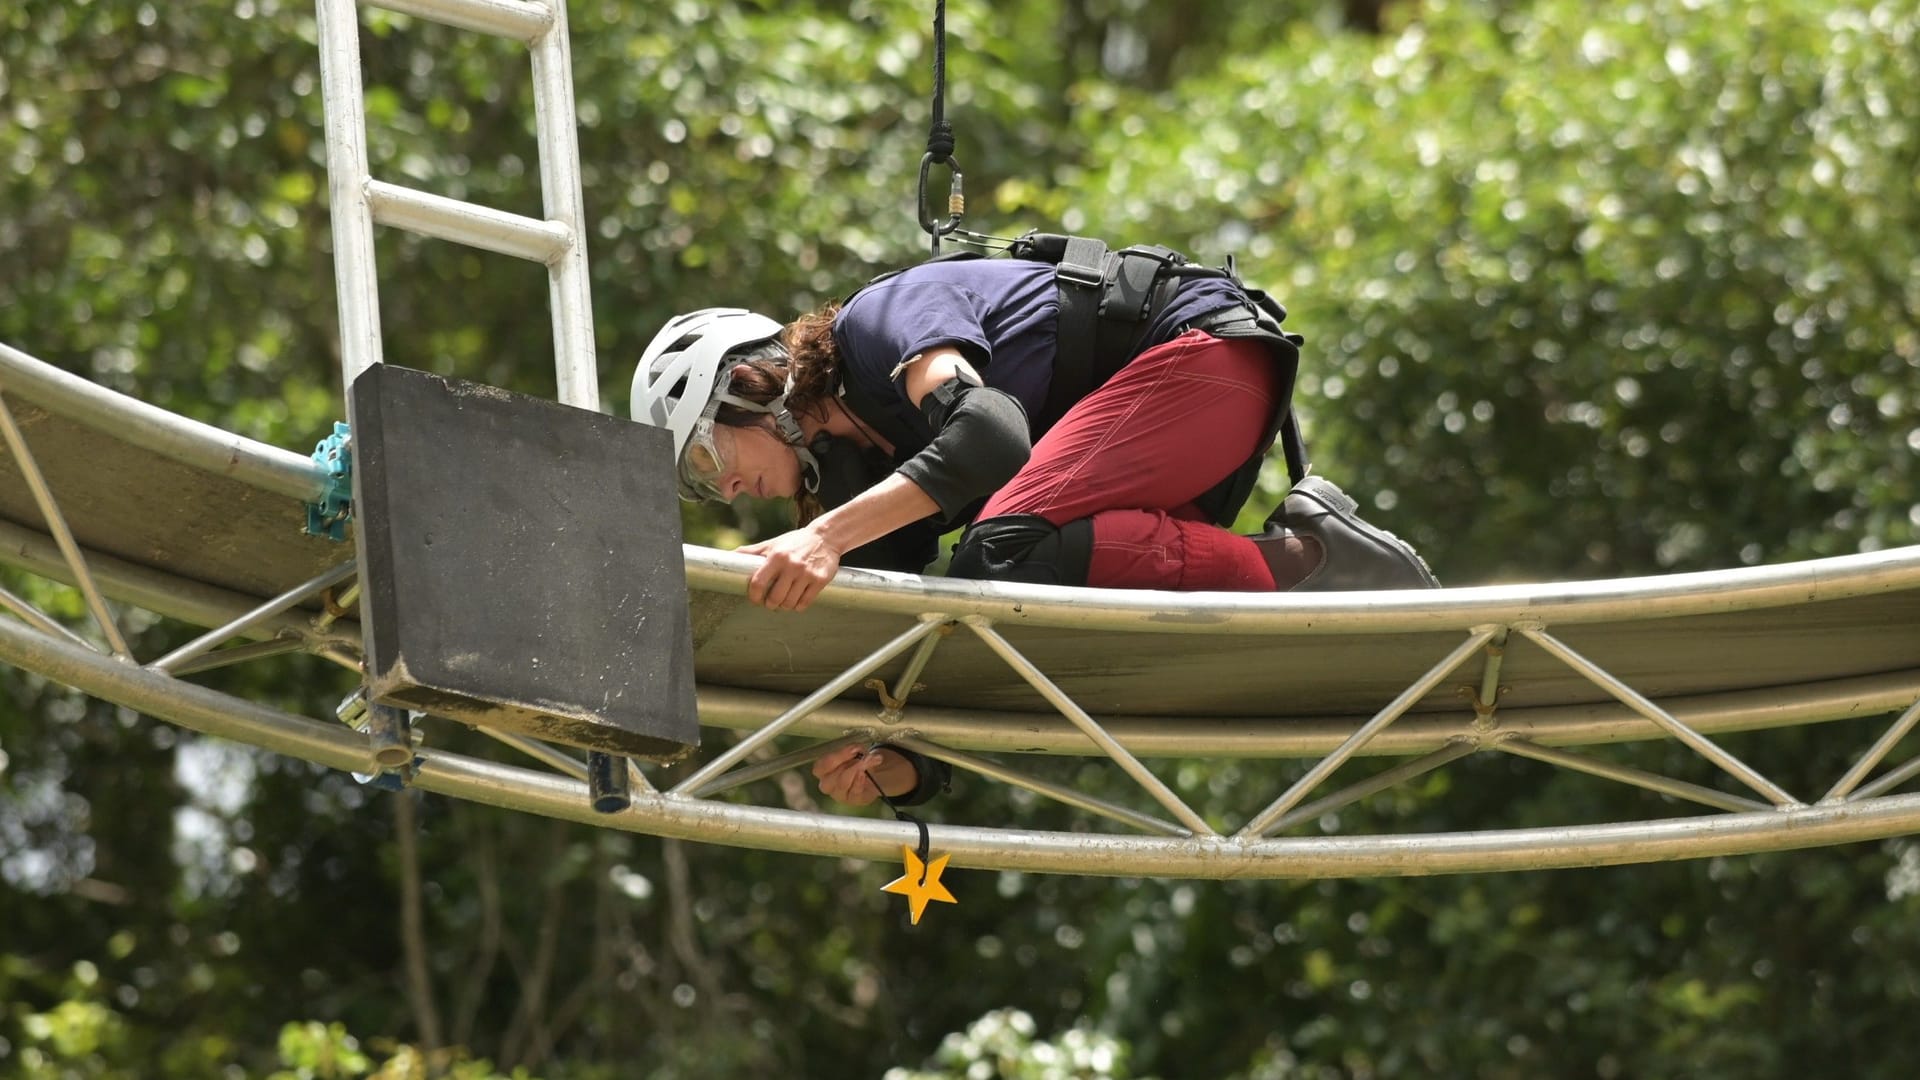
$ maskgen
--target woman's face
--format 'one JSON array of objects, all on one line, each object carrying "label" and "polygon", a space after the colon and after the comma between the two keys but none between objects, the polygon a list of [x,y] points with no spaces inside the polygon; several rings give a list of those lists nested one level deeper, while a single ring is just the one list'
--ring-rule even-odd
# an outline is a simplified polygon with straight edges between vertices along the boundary
[{"label": "woman's face", "polygon": [[776,434],[771,418],[763,418],[751,426],[713,425],[713,442],[718,455],[719,474],[713,482],[723,501],[731,502],[741,494],[761,498],[793,498],[801,489],[801,471],[798,455]]}]

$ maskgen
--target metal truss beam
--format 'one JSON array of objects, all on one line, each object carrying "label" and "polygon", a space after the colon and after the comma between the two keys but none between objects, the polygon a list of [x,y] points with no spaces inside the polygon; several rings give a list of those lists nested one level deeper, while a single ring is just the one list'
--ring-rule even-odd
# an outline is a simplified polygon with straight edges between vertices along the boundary
[{"label": "metal truss beam", "polygon": [[[936,826],[936,843],[960,867],[1100,875],[1212,878],[1312,878],[1542,869],[1674,860],[1849,843],[1920,831],[1920,794],[1886,796],[1841,804],[1620,824],[1418,835],[1260,839],[1127,836]],[[629,810],[597,814],[588,803],[584,783],[568,777],[423,748],[415,787],[490,805],[583,823],[675,838],[768,850],[891,861],[903,844],[917,844],[917,829],[906,823],[753,807],[655,793],[636,795]],[[297,717],[151,672],[37,632],[17,622],[0,620],[0,660],[181,726],[342,769],[372,772],[372,756],[362,736],[340,725]]]}]

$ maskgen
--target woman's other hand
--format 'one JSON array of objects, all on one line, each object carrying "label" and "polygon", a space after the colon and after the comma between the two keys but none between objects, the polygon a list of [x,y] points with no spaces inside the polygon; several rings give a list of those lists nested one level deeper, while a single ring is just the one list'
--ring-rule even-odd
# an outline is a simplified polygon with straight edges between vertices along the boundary
[{"label": "woman's other hand", "polygon": [[919,778],[914,766],[904,756],[885,747],[867,748],[857,744],[840,748],[816,760],[812,769],[823,794],[839,802],[854,806],[863,806],[873,803],[883,791],[889,798],[909,794],[918,786]]}]

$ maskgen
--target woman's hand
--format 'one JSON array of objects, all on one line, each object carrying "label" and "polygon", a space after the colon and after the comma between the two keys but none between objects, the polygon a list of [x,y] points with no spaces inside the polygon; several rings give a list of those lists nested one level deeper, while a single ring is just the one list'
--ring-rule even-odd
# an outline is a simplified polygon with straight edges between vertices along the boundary
[{"label": "woman's hand", "polygon": [[840,748],[816,760],[812,768],[823,794],[839,802],[854,806],[864,806],[873,802],[883,792],[891,798],[911,793],[919,783],[919,777],[911,762],[902,755],[885,747],[869,749],[856,744]]},{"label": "woman's hand", "polygon": [[752,603],[776,610],[804,611],[837,573],[843,554],[937,511],[939,506],[916,485],[895,472],[856,497],[801,528],[737,549],[743,553],[763,556],[767,561],[751,575],[747,596]]},{"label": "woman's hand", "polygon": [[808,527],[787,532],[768,540],[738,548],[741,553],[764,556],[766,561],[750,578],[747,596],[750,602],[774,610],[804,611],[837,573],[843,552],[815,529]]}]

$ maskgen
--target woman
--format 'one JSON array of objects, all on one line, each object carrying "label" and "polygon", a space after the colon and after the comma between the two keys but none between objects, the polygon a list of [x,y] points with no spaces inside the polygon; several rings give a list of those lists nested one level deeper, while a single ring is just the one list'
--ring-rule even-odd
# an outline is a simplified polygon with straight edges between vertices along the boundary
[{"label": "woman", "polygon": [[[1078,586],[1239,591],[1428,588],[1439,585],[1409,545],[1358,518],[1353,500],[1320,476],[1301,479],[1255,537],[1228,531],[1287,408],[1298,339],[1277,330],[1283,311],[1229,273],[1194,267],[1164,248],[1110,253],[1093,245],[1056,262],[1030,258],[935,260],[877,280],[846,301],[786,325],[740,309],[710,309],[675,318],[649,344],[633,381],[633,415],[673,431],[683,497],[728,501],[741,494],[798,500],[799,527],[741,550],[766,557],[749,581],[749,600],[773,609],[804,611],[844,563],[918,571],[933,559],[939,534],[965,525],[949,566],[952,576]],[[815,767],[826,793],[857,804],[912,789],[925,774],[898,750],[842,751]]]}]

